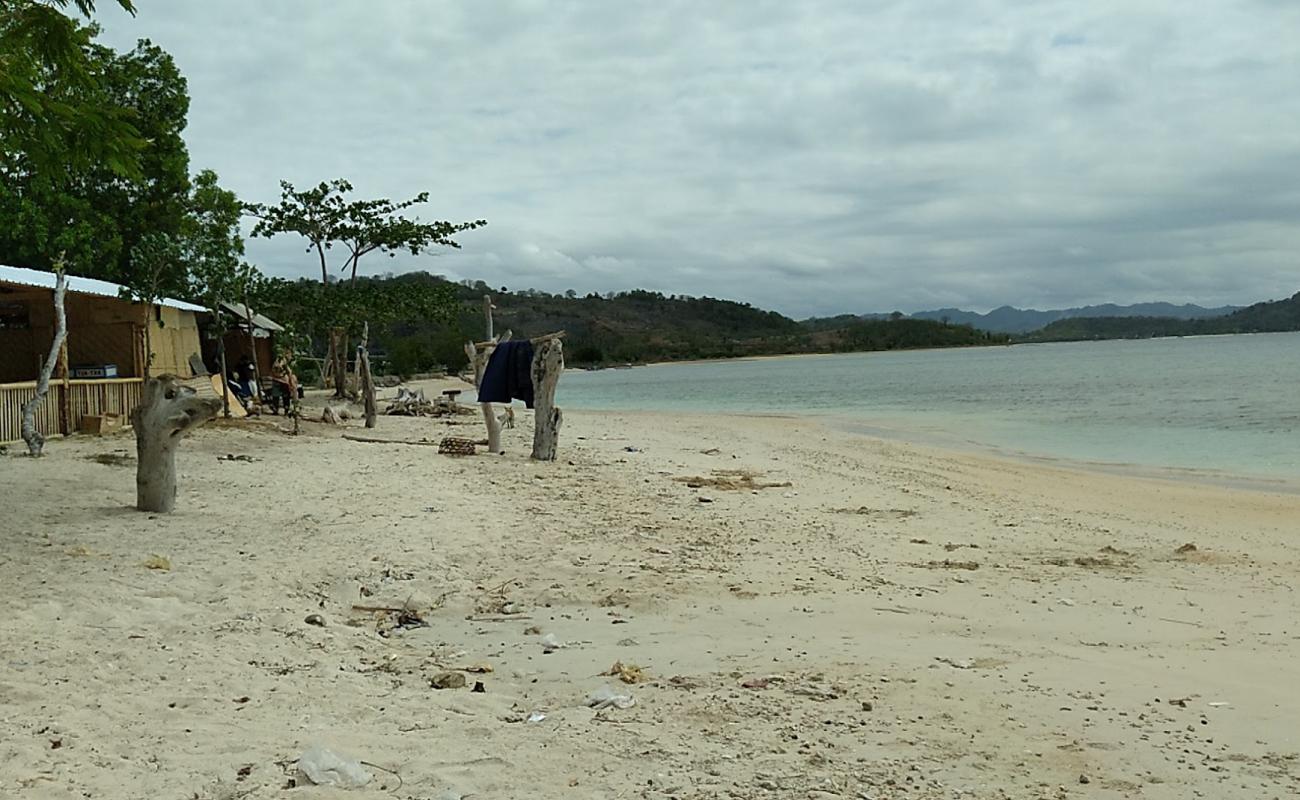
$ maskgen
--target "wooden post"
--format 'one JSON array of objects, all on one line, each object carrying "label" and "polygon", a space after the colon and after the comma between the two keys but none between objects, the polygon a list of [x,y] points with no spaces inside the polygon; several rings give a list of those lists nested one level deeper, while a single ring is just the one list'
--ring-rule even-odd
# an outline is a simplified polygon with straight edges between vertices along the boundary
[{"label": "wooden post", "polygon": [[145,382],[141,404],[130,413],[137,444],[137,508],[142,511],[169,513],[175,507],[176,487],[175,449],[183,435],[213,418],[221,407],[215,398],[200,398],[193,389],[184,385],[174,375],[162,375]]},{"label": "wooden post", "polygon": [[365,428],[375,428],[377,411],[376,404],[375,389],[371,372],[368,351],[359,347],[358,357],[360,374],[359,378],[360,390],[364,404]]},{"label": "wooden post", "polygon": [[538,460],[552,461],[557,459],[558,435],[562,420],[562,411],[554,405],[554,395],[559,378],[564,368],[562,340],[556,335],[537,341],[531,367],[531,374],[534,392],[535,424],[532,458]]},{"label": "wooden post", "polygon": [[[483,414],[488,434],[488,453],[499,454],[503,452],[501,445],[501,427],[491,403],[480,403],[480,409]],[[490,346],[482,349],[469,345],[466,350],[471,352],[475,373],[476,390],[480,385],[484,370],[494,348]],[[490,295],[484,295],[483,304],[486,326],[486,341],[494,341],[494,331],[493,304]]]}]

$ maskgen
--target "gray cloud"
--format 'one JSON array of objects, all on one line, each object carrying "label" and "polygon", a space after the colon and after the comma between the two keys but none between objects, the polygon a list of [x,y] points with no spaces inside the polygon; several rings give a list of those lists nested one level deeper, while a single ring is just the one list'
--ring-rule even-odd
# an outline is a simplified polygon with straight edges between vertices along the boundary
[{"label": "gray cloud", "polygon": [[[586,292],[636,287],[735,298],[796,315],[952,305],[983,309],[1004,303],[1044,307],[1108,301],[1246,302],[1300,290],[1300,133],[1300,14],[1294,4],[1261,0],[1196,8],[1172,0],[1022,3],[1005,0],[663,3],[649,4],[523,0],[478,3],[141,0],[135,21],[104,5],[105,40],[119,48],[147,36],[173,53],[190,81],[193,102],[188,136],[194,168],[211,167],[246,200],[274,200],[280,177],[300,184],[347,176],[363,194],[406,196],[429,189],[428,218],[489,218],[490,227],[463,236],[464,250],[415,259],[375,259],[371,270],[423,269],[500,285]],[[316,267],[295,241],[252,242],[249,255],[271,273],[313,275]]]}]

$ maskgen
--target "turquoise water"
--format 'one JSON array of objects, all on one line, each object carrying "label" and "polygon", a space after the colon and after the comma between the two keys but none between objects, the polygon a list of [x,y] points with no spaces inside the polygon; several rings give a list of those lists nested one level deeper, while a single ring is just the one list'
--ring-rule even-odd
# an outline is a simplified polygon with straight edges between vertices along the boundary
[{"label": "turquoise water", "polygon": [[820,415],[841,429],[942,445],[988,449],[1012,455],[1114,465],[1184,470],[1241,477],[1300,479],[1300,333],[1028,345],[970,349],[872,353],[669,365],[566,374],[559,386],[559,405],[577,408]]}]

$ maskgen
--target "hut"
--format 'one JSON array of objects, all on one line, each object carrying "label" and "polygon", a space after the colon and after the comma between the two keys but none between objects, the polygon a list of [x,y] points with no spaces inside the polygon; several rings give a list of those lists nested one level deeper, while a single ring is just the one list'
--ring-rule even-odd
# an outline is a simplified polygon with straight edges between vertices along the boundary
[{"label": "hut", "polygon": [[[221,344],[224,348],[228,370],[245,357],[252,359],[260,376],[269,376],[276,358],[275,335],[285,330],[282,326],[241,303],[222,302],[221,309],[224,315],[234,323],[221,335]],[[210,313],[205,313],[200,316],[200,324],[208,328],[209,334],[203,338],[202,358],[210,374],[220,374],[220,351],[215,332],[218,328],[215,324]]]},{"label": "hut", "polygon": [[[199,305],[165,298],[148,307],[120,296],[121,286],[105,281],[69,276],[64,303],[69,332],[47,395],[36,413],[36,427],[47,436],[81,430],[83,418],[127,414],[140,400],[146,363],[145,326],[148,322],[152,374],[192,375],[191,356],[196,361],[201,351],[198,315],[205,310]],[[55,331],[53,292],[57,279],[53,273],[0,265],[0,443],[20,439],[22,405],[34,396],[41,365],[49,353]]]}]

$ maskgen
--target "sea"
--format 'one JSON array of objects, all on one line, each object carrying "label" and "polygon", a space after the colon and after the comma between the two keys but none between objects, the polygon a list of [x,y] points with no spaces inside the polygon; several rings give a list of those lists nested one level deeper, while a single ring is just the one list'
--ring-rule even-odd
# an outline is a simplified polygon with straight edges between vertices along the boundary
[{"label": "sea", "polygon": [[1214,481],[1257,481],[1300,489],[1300,333],[1264,334],[1014,345],[992,347],[748,359],[567,372],[558,387],[557,405],[573,408],[815,416],[840,432],[911,441],[934,446],[1096,468],[1205,478]]}]

